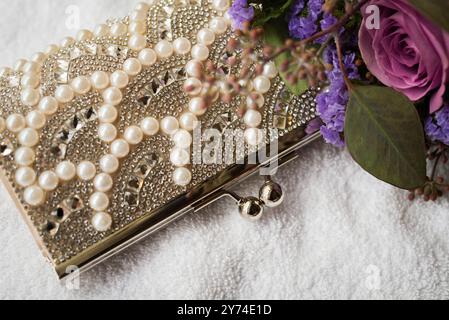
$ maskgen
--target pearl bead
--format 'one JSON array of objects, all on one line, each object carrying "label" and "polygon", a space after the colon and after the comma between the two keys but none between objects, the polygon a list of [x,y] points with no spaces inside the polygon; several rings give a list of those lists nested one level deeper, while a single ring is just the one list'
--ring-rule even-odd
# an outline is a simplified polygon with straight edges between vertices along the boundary
[{"label": "pearl bead", "polygon": [[108,174],[104,173],[101,173],[96,176],[94,180],[94,186],[97,191],[103,192],[107,192],[111,190],[113,186],[113,181],[112,177]]},{"label": "pearl bead", "polygon": [[52,171],[45,171],[40,175],[39,180],[39,185],[43,190],[48,191],[52,191],[56,189],[59,183],[59,179],[57,175]]},{"label": "pearl bead", "polygon": [[100,90],[106,89],[109,85],[109,77],[107,73],[103,71],[95,71],[91,76],[91,83],[94,88]]},{"label": "pearl bead", "polygon": [[126,157],[129,153],[130,151],[130,147],[127,141],[123,139],[116,139],[111,145],[110,149],[112,154],[118,158],[122,158]]},{"label": "pearl bead", "polygon": [[56,90],[55,94],[55,98],[61,103],[67,103],[74,99],[74,94],[75,94],[72,88],[68,85],[60,85]]},{"label": "pearl bead", "polygon": [[207,111],[207,105],[204,99],[200,97],[197,97],[190,100],[189,105],[189,110],[194,114],[197,116],[201,116],[202,115]]},{"label": "pearl bead", "polygon": [[142,66],[139,60],[135,58],[129,58],[124,62],[123,69],[126,73],[132,76],[136,76],[137,75],[141,72],[142,68]]},{"label": "pearl bead", "polygon": [[84,94],[88,93],[91,89],[91,83],[89,78],[85,76],[80,76],[76,78],[71,82],[71,86],[75,93],[80,94]]},{"label": "pearl bead", "polygon": [[270,90],[271,84],[270,79],[265,76],[258,76],[258,77],[254,79],[254,89],[258,92],[262,94],[264,94],[268,92]]},{"label": "pearl bead", "polygon": [[94,164],[92,162],[88,161],[83,161],[78,165],[77,170],[77,174],[80,179],[86,181],[92,180],[95,177],[96,173],[96,168]]},{"label": "pearl bead", "polygon": [[46,54],[48,55],[52,55],[56,54],[59,50],[59,46],[55,45],[56,44],[52,44],[50,45],[49,45],[45,51]]},{"label": "pearl bead", "polygon": [[262,121],[262,117],[261,113],[255,110],[250,109],[249,111],[248,109],[244,116],[244,120],[245,124],[249,127],[254,128],[258,127],[261,123]]},{"label": "pearl bead", "polygon": [[118,112],[116,108],[113,106],[109,105],[105,104],[107,105],[104,105],[99,109],[98,114],[99,121],[102,123],[111,123],[115,122],[118,116]]},{"label": "pearl bead", "polygon": [[110,30],[108,25],[103,24],[101,24],[97,26],[94,31],[94,35],[97,37],[103,37],[108,35]]},{"label": "pearl bead", "polygon": [[108,143],[114,141],[117,136],[117,130],[115,126],[113,124],[109,123],[101,123],[98,128],[98,132],[97,132],[100,139],[101,140]]},{"label": "pearl bead", "polygon": [[186,65],[186,73],[190,76],[195,78],[199,78],[202,76],[204,68],[202,63],[198,61],[194,60],[190,60]]},{"label": "pearl bead", "polygon": [[208,46],[214,43],[215,39],[215,33],[211,30],[207,28],[204,28],[200,30],[197,35],[197,39],[198,43],[200,43],[206,46]]},{"label": "pearl bead", "polygon": [[112,218],[108,213],[102,212],[97,212],[92,218],[92,219],[91,223],[95,230],[99,232],[105,232],[109,230],[112,226]]},{"label": "pearl bead", "polygon": [[18,72],[22,71],[24,66],[27,62],[28,61],[24,59],[20,59],[16,61],[14,65],[13,69]]},{"label": "pearl bead", "polygon": [[147,10],[136,10],[132,12],[129,17],[131,21],[145,21],[145,20],[147,17]]},{"label": "pearl bead", "polygon": [[172,178],[174,183],[179,186],[186,186],[190,183],[192,179],[192,175],[190,171],[188,169],[181,167],[179,168],[177,168],[174,170]]},{"label": "pearl bead", "polygon": [[123,71],[119,70],[112,73],[110,81],[111,81],[111,85],[120,89],[122,89],[126,87],[128,85],[129,81],[129,77],[127,73]]},{"label": "pearl bead", "polygon": [[12,114],[8,116],[6,120],[6,126],[8,130],[14,133],[15,133],[19,132],[25,128],[26,122],[25,118],[22,115],[18,114]]},{"label": "pearl bead", "polygon": [[23,73],[38,73],[40,68],[38,63],[31,61],[27,61],[29,62],[26,62],[22,69]]},{"label": "pearl bead", "polygon": [[158,120],[152,117],[148,117],[144,119],[143,119],[140,125],[142,130],[144,134],[148,136],[152,136],[156,135],[159,131],[160,128]]},{"label": "pearl bead", "polygon": [[187,113],[182,114],[179,121],[180,123],[181,128],[182,128],[188,131],[193,131],[198,125],[199,124],[198,119],[194,114],[190,112],[185,112]]},{"label": "pearl bead", "polygon": [[193,58],[198,60],[200,61],[204,61],[208,59],[209,55],[209,50],[206,46],[199,44],[198,44],[192,47],[191,54]]},{"label": "pearl bead", "polygon": [[156,52],[152,49],[146,48],[148,49],[144,49],[139,53],[138,58],[140,62],[143,66],[151,66],[155,64],[157,60],[157,56]]},{"label": "pearl bead", "polygon": [[181,148],[176,147],[171,151],[170,156],[170,160],[173,165],[177,167],[182,167],[187,165],[190,161],[190,154],[186,150]]},{"label": "pearl bead", "polygon": [[69,181],[73,179],[75,177],[76,173],[76,168],[74,164],[72,162],[68,161],[64,161],[60,163],[57,166],[55,171],[60,180],[65,181]]},{"label": "pearl bead", "polygon": [[25,73],[21,79],[21,83],[22,87],[29,87],[35,89],[40,83],[40,79],[38,75],[34,73],[27,73],[26,75]]},{"label": "pearl bead", "polygon": [[31,186],[26,188],[23,195],[25,202],[32,206],[37,206],[43,203],[43,202],[45,198],[45,192],[38,186]]},{"label": "pearl bead", "polygon": [[32,111],[28,113],[26,117],[26,122],[29,127],[35,129],[40,129],[44,127],[46,122],[46,118],[44,114],[42,112],[38,111]]},{"label": "pearl bead", "polygon": [[30,107],[34,106],[38,104],[40,99],[40,93],[38,90],[31,88],[27,88],[23,90],[21,96],[21,100],[23,104]]},{"label": "pearl bead", "polygon": [[21,166],[28,166],[32,164],[35,160],[35,154],[33,150],[31,148],[27,147],[21,147],[15,151],[15,153],[14,158],[16,163]]},{"label": "pearl bead", "polygon": [[40,102],[38,108],[43,114],[48,115],[52,115],[57,112],[58,106],[58,100],[57,102],[56,98],[52,97],[48,96],[50,97],[44,97]]},{"label": "pearl bead", "polygon": [[142,21],[132,21],[129,25],[128,29],[131,34],[144,34],[146,31],[146,26],[144,22]]},{"label": "pearl bead", "polygon": [[169,116],[161,120],[161,122],[160,126],[162,131],[166,134],[171,135],[175,133],[179,128],[179,124],[178,120],[175,117]]},{"label": "pearl bead", "polygon": [[173,55],[174,49],[172,43],[166,40],[161,40],[155,47],[155,51],[160,58],[168,58]]},{"label": "pearl bead", "polygon": [[227,27],[227,23],[225,19],[221,17],[216,17],[211,20],[210,25],[209,25],[211,30],[215,32],[217,34],[222,34],[226,32],[228,25]]},{"label": "pearl bead", "polygon": [[107,209],[109,205],[109,200],[108,196],[104,193],[100,192],[95,192],[90,196],[89,201],[89,205],[93,210],[101,212]]},{"label": "pearl bead", "polygon": [[200,94],[202,90],[202,83],[199,79],[195,78],[190,78],[186,80],[184,84],[184,89],[188,94],[192,96],[196,96]]},{"label": "pearl bead", "polygon": [[180,130],[177,130],[173,137],[173,141],[178,148],[180,148],[185,149],[190,147],[192,143],[192,136],[187,130],[183,129],[178,129]]},{"label": "pearl bead", "polygon": [[270,62],[266,64],[265,65],[263,71],[263,75],[271,79],[275,78],[277,76],[278,72],[277,68],[274,62]]},{"label": "pearl bead", "polygon": [[136,145],[140,143],[143,139],[143,135],[144,137],[142,130],[137,126],[131,126],[127,128],[126,129],[124,133],[124,138],[128,143],[132,145]]},{"label": "pearl bead", "polygon": [[76,37],[77,41],[84,41],[92,39],[93,35],[93,33],[91,31],[83,29],[78,32]]},{"label": "pearl bead", "polygon": [[105,103],[110,104],[114,106],[119,105],[122,100],[123,96],[121,90],[115,87],[110,87],[104,91],[102,95]]},{"label": "pearl bead", "polygon": [[118,169],[120,164],[118,158],[113,155],[109,154],[104,156],[100,159],[100,167],[103,172],[111,174],[116,172]]},{"label": "pearl bead", "polygon": [[15,179],[18,184],[22,187],[27,187],[33,184],[36,180],[36,174],[34,170],[32,168],[28,167],[20,167],[15,173]]},{"label": "pearl bead", "polygon": [[5,131],[6,127],[6,122],[3,117],[0,117],[0,133],[3,133]]},{"label": "pearl bead", "polygon": [[257,128],[249,128],[245,130],[244,135],[245,139],[250,146],[259,146],[263,141],[263,131]]},{"label": "pearl bead", "polygon": [[183,37],[176,39],[173,44],[174,50],[177,54],[181,55],[185,55],[189,53],[191,49],[191,44],[189,40],[186,38]]},{"label": "pearl bead", "polygon": [[34,129],[30,128],[24,128],[18,135],[18,140],[21,145],[27,147],[33,147],[37,145],[39,141],[39,136],[38,132]]},{"label": "pearl bead", "polygon": [[129,48],[135,51],[139,51],[145,48],[147,44],[147,42],[146,37],[140,34],[133,34],[129,39],[128,44]]},{"label": "pearl bead", "polygon": [[127,32],[127,27],[125,24],[121,23],[115,23],[115,24],[111,26],[110,32],[113,37],[119,37],[125,35]]},{"label": "pearl bead", "polygon": [[224,11],[228,9],[229,7],[229,0],[213,0],[212,4],[213,8],[219,11]]},{"label": "pearl bead", "polygon": [[0,70],[0,77],[8,76],[11,72],[12,70],[9,68],[5,67],[1,67]]},{"label": "pearl bead", "polygon": [[247,105],[248,108],[253,109],[261,108],[264,106],[265,100],[262,94],[254,92],[252,94],[247,97],[246,101]]},{"label": "pearl bead", "polygon": [[64,38],[61,42],[61,46],[64,47],[68,47],[74,44],[75,44],[75,39],[71,37],[68,37]]}]

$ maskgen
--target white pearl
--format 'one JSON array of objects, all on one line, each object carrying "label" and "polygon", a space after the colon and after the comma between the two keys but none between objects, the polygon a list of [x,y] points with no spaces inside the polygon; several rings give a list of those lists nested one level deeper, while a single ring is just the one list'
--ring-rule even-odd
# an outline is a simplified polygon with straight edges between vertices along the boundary
[{"label": "white pearl", "polygon": [[88,93],[91,89],[91,83],[89,78],[85,76],[79,76],[72,80],[71,85],[71,86],[75,93],[80,94],[84,94]]},{"label": "white pearl", "polygon": [[224,11],[228,9],[229,7],[229,0],[213,0],[212,4],[213,8],[219,11]]},{"label": "white pearl", "polygon": [[131,34],[144,34],[146,31],[146,26],[144,22],[142,21],[132,21],[129,25],[128,29]]},{"label": "white pearl", "polygon": [[109,26],[108,26],[104,24],[100,24],[95,28],[94,33],[96,37],[103,37],[109,35],[109,30],[110,32]]},{"label": "white pearl", "polygon": [[78,165],[77,170],[77,174],[80,179],[86,181],[92,180],[95,177],[96,173],[96,168],[94,164],[92,162],[88,161],[83,161]]},{"label": "white pearl", "polygon": [[55,98],[61,103],[67,103],[74,99],[74,94],[75,94],[72,88],[68,85],[59,85],[61,86],[57,87],[55,94]]},{"label": "white pearl", "polygon": [[204,61],[208,59],[209,55],[209,50],[206,46],[201,44],[194,45],[191,51],[191,54],[193,58],[198,60],[200,61]]},{"label": "white pearl", "polygon": [[145,48],[147,44],[147,42],[146,37],[140,34],[133,34],[129,39],[128,44],[129,48],[135,51],[139,51]]},{"label": "white pearl", "polygon": [[189,105],[189,110],[194,114],[197,116],[201,116],[202,115],[207,111],[207,105],[204,99],[200,97],[197,97],[190,100]]},{"label": "white pearl", "polygon": [[155,64],[157,60],[157,56],[156,52],[152,49],[146,48],[148,49],[144,49],[139,53],[138,58],[139,60],[143,66],[151,66]]},{"label": "white pearl", "polygon": [[71,37],[68,37],[64,38],[61,42],[61,46],[64,47],[68,47],[74,44],[75,44],[75,39]]},{"label": "white pearl", "polygon": [[57,102],[56,98],[52,97],[48,96],[50,97],[44,97],[40,102],[38,108],[43,114],[48,115],[52,115],[57,112],[58,106],[58,100]]},{"label": "white pearl", "polygon": [[197,39],[198,43],[205,44],[203,45],[208,46],[214,43],[215,39],[215,33],[211,30],[207,28],[204,28],[200,30],[197,35]]},{"label": "white pearl", "polygon": [[166,134],[171,135],[175,133],[179,128],[179,124],[178,120],[175,117],[169,116],[161,120],[161,122],[160,126],[162,131]]},{"label": "white pearl", "polygon": [[40,84],[40,79],[38,75],[34,73],[26,73],[28,74],[24,74],[21,79],[21,83],[22,87],[30,87],[34,89]]},{"label": "white pearl", "polygon": [[119,37],[125,35],[127,32],[127,27],[125,24],[121,23],[115,23],[115,24],[111,26],[110,32],[113,37]]},{"label": "white pearl", "polygon": [[112,177],[108,174],[104,173],[101,173],[96,176],[94,180],[94,186],[97,191],[103,192],[107,192],[111,190],[113,186],[113,181]]},{"label": "white pearl", "polygon": [[91,76],[91,83],[94,88],[100,90],[106,89],[109,85],[109,77],[107,73],[103,71],[95,71]]},{"label": "white pearl", "polygon": [[109,200],[108,196],[104,193],[100,192],[95,192],[90,196],[89,201],[89,206],[94,210],[99,212],[103,211],[107,209],[109,205]]},{"label": "white pearl", "polygon": [[254,92],[247,97],[246,101],[248,108],[252,109],[261,108],[264,106],[265,100],[262,94]]},{"label": "white pearl", "polygon": [[129,58],[124,62],[123,69],[126,73],[132,76],[136,76],[137,75],[141,72],[142,68],[142,66],[139,60],[135,58]]},{"label": "white pearl", "polygon": [[117,136],[117,130],[115,126],[113,124],[109,123],[103,123],[99,125],[98,130],[98,137],[103,141],[109,143],[113,141],[114,141]]},{"label": "white pearl", "polygon": [[84,41],[92,39],[93,35],[94,34],[90,31],[85,29],[83,29],[79,31],[76,36],[77,41]]},{"label": "white pearl", "polygon": [[118,169],[120,164],[118,158],[113,155],[109,154],[104,156],[100,159],[100,167],[103,172],[111,174],[116,172]]},{"label": "white pearl", "polygon": [[181,55],[185,55],[189,53],[191,49],[191,45],[190,41],[186,38],[185,37],[181,37],[181,38],[176,39],[173,44],[174,49],[176,53]]},{"label": "white pearl", "polygon": [[22,103],[27,106],[34,106],[38,104],[40,99],[40,93],[38,90],[28,87],[30,88],[27,88],[22,91],[21,98]]},{"label": "white pearl", "polygon": [[177,130],[173,137],[173,141],[178,148],[180,148],[185,149],[190,147],[192,143],[192,136],[187,130],[183,129],[178,129],[180,130]]},{"label": "white pearl", "polygon": [[14,159],[17,164],[23,166],[28,166],[32,164],[35,160],[35,154],[33,150],[31,148],[27,147],[21,147],[15,151]]},{"label": "white pearl", "polygon": [[49,45],[45,51],[46,54],[48,55],[52,55],[56,54],[59,50],[59,46],[55,45],[56,44],[52,44],[50,45]]},{"label": "white pearl", "polygon": [[244,120],[245,124],[249,127],[254,128],[258,127],[261,123],[262,121],[262,117],[261,113],[255,110],[250,109],[245,113],[244,118]]},{"label": "white pearl", "polygon": [[190,154],[186,150],[181,148],[176,147],[171,151],[170,156],[170,160],[173,165],[177,167],[182,167],[187,165],[190,161]]},{"label": "white pearl", "polygon": [[52,191],[56,189],[59,183],[59,179],[57,175],[52,171],[45,171],[40,175],[39,180],[39,185],[43,190],[48,191]]},{"label": "white pearl", "polygon": [[4,118],[2,117],[0,117],[0,133],[3,133],[5,131],[6,127],[6,122]]},{"label": "white pearl", "polygon": [[270,62],[266,64],[265,63],[263,71],[263,75],[271,79],[275,78],[277,76],[278,72],[277,68],[274,62]]},{"label": "white pearl", "polygon": [[105,104],[107,105],[104,105],[99,109],[98,114],[99,121],[102,123],[111,123],[115,122],[118,116],[118,112],[116,108],[114,106]]},{"label": "white pearl", "polygon": [[29,112],[26,117],[26,121],[27,125],[31,128],[38,129],[40,129],[44,127],[46,122],[46,118],[44,114],[42,112],[34,110],[34,111]]},{"label": "white pearl", "polygon": [[102,212],[97,212],[92,218],[92,219],[91,223],[94,229],[99,232],[105,232],[111,229],[112,225],[112,218],[108,213]]},{"label": "white pearl", "polygon": [[31,61],[27,61],[23,67],[22,69],[23,73],[38,73],[40,68],[39,64],[35,62]]},{"label": "white pearl", "polygon": [[174,170],[172,178],[174,183],[179,186],[186,186],[190,183],[192,179],[192,175],[190,171],[187,169],[183,167],[179,167],[181,168],[177,168]]},{"label": "white pearl", "polygon": [[129,17],[131,21],[145,21],[145,20],[147,17],[147,10],[136,10],[132,12]]},{"label": "white pearl", "polygon": [[27,62],[28,61],[24,59],[20,59],[16,61],[13,68],[14,70],[19,72],[22,71],[22,70],[24,66]]},{"label": "white pearl", "polygon": [[192,96],[196,96],[200,94],[202,90],[202,83],[199,79],[195,78],[190,78],[186,80],[184,84],[184,89],[188,94]]},{"label": "white pearl", "polygon": [[68,161],[64,161],[60,163],[57,166],[55,171],[60,180],[65,181],[69,181],[73,179],[75,177],[76,173],[76,167],[72,162]]},{"label": "white pearl", "polygon": [[142,130],[144,134],[148,136],[152,136],[156,135],[159,131],[160,127],[159,122],[158,120],[152,117],[148,117],[144,119],[143,119],[140,125]]},{"label": "white pearl", "polygon": [[155,51],[160,58],[168,58],[173,55],[174,49],[172,43],[166,40],[161,40],[155,47]]},{"label": "white pearl", "polygon": [[111,85],[120,89],[122,89],[126,87],[128,85],[129,81],[129,77],[127,73],[121,70],[119,70],[112,73],[110,81],[111,81]]},{"label": "white pearl", "polygon": [[265,76],[259,76],[254,79],[254,89],[258,92],[263,94],[267,93],[270,89],[271,85],[270,79]]},{"label": "white pearl", "polygon": [[244,135],[246,142],[251,146],[259,146],[263,141],[263,131],[257,128],[249,128],[245,130]]},{"label": "white pearl", "polygon": [[25,202],[32,206],[37,206],[43,203],[43,202],[45,198],[45,192],[38,186],[31,186],[26,188],[23,195]]},{"label": "white pearl", "polygon": [[195,114],[194,114],[190,112],[185,112],[187,113],[182,114],[179,121],[180,123],[181,128],[182,128],[188,131],[193,131],[198,125],[199,124],[198,119]]},{"label": "white pearl", "polygon": [[22,187],[27,187],[33,184],[36,180],[36,174],[34,170],[32,168],[28,167],[20,167],[15,173],[15,179],[18,184]]},{"label": "white pearl", "polygon": [[226,21],[224,18],[220,17],[216,17],[212,19],[209,26],[210,26],[211,30],[212,30],[217,34],[222,34],[226,32],[228,26]]},{"label": "white pearl", "polygon": [[118,139],[113,142],[112,143],[110,149],[112,154],[118,158],[122,158],[126,157],[129,153],[130,151],[130,147],[127,141],[123,139]]},{"label": "white pearl", "polygon": [[8,76],[12,71],[10,68],[6,67],[1,67],[0,70],[0,77]]},{"label": "white pearl", "polygon": [[132,145],[136,145],[140,143],[143,139],[144,134],[140,128],[141,127],[135,126],[131,126],[127,128],[126,129],[124,133],[124,138],[128,143]]},{"label": "white pearl", "polygon": [[110,104],[114,106],[119,105],[122,100],[123,96],[121,90],[115,87],[110,87],[104,91],[102,95],[105,103]]},{"label": "white pearl", "polygon": [[199,78],[201,77],[203,72],[203,68],[204,68],[202,63],[198,61],[194,60],[190,60],[186,65],[186,73],[190,76],[195,78]]},{"label": "white pearl", "polygon": [[33,147],[37,145],[39,141],[39,136],[38,132],[34,129],[30,128],[24,128],[18,135],[18,140],[21,145],[27,147]]},{"label": "white pearl", "polygon": [[6,120],[6,126],[8,130],[14,133],[15,133],[19,132],[25,128],[26,122],[25,118],[22,115],[18,114],[12,114],[8,116]]}]

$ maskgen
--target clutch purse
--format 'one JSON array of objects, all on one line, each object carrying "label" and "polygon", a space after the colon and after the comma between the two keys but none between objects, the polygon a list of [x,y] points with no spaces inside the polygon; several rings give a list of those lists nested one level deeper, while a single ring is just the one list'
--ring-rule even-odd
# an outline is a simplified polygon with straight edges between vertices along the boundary
[{"label": "clutch purse", "polygon": [[[60,46],[51,45],[44,53],[37,53],[29,61],[21,60],[12,68],[4,68],[0,74],[0,156],[1,176],[45,256],[51,263],[60,279],[74,270],[84,271],[188,213],[192,213],[225,196],[234,198],[243,217],[256,220],[265,208],[278,205],[283,199],[282,188],[269,178],[281,166],[297,157],[297,149],[318,138],[318,133],[306,134],[306,125],[315,118],[315,97],[317,89],[311,89],[298,97],[288,91],[272,64],[252,83],[258,107],[242,116],[236,111],[248,101],[237,96],[227,103],[215,98],[207,109],[200,93],[208,85],[200,74],[201,69],[214,64],[216,73],[239,75],[244,66],[230,62],[242,52],[228,49],[227,43],[235,34],[226,15],[229,1],[161,0],[140,4],[129,16],[102,24],[94,32],[80,31],[76,38],[66,38]],[[231,191],[232,186],[251,175],[260,172],[267,177],[258,197],[241,198]]]}]

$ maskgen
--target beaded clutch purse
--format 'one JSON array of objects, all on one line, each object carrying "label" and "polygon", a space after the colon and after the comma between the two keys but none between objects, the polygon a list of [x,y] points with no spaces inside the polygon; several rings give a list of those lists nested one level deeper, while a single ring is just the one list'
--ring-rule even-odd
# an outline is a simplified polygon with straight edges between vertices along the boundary
[{"label": "beaded clutch purse", "polygon": [[[243,179],[263,169],[266,175],[273,173],[279,166],[295,158],[298,148],[317,138],[318,134],[306,135],[304,126],[315,117],[315,94],[312,89],[299,97],[289,94],[272,64],[253,82],[254,91],[258,96],[259,111],[250,110],[243,118],[235,112],[244,101],[238,97],[226,104],[217,99],[210,108],[205,109],[199,96],[202,85],[198,75],[207,60],[213,61],[217,72],[239,74],[241,66],[230,65],[229,58],[240,53],[228,51],[226,44],[233,34],[225,13],[230,4],[225,0],[162,0],[140,5],[130,16],[101,25],[93,32],[81,31],[76,39],[66,38],[60,46],[50,46],[45,53],[38,53],[29,61],[19,61],[15,67],[2,70],[0,76],[0,162],[2,178],[22,212],[44,254],[52,264],[61,279],[76,268],[85,270],[187,213],[194,212],[224,196],[232,196],[239,205],[241,214],[252,219],[259,218],[264,206],[274,206],[282,200],[282,189],[268,178],[258,198],[241,198],[227,190]],[[244,147],[237,148],[238,142],[243,142]],[[208,129],[213,139],[205,136]],[[222,156],[224,148],[231,151]]]}]

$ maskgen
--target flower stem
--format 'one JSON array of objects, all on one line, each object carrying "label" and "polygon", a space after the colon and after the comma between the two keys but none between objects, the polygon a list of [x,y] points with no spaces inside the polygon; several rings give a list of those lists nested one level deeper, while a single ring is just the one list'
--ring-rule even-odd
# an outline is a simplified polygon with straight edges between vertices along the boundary
[{"label": "flower stem", "polygon": [[350,80],[349,79],[344,63],[343,59],[344,59],[341,45],[340,38],[338,34],[339,33],[335,33],[334,37],[336,45],[338,58],[340,68],[344,78],[345,83],[349,90],[352,86],[352,84]]}]

